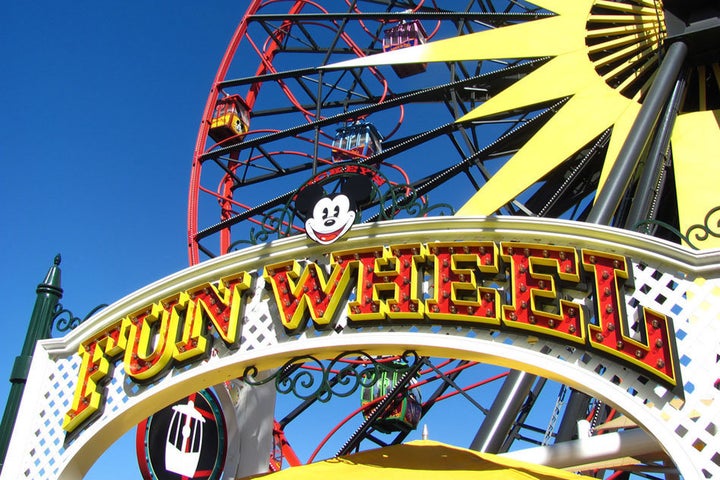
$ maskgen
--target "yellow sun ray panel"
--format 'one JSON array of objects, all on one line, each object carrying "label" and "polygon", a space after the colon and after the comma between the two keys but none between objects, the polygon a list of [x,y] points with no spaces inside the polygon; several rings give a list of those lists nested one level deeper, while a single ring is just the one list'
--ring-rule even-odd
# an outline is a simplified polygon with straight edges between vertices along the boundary
[{"label": "yellow sun ray panel", "polygon": [[655,76],[654,72],[653,75],[647,77],[645,81],[641,87],[636,91],[633,97],[633,100],[639,103],[643,95],[643,92],[648,92],[652,86]]},{"label": "yellow sun ray panel", "polygon": [[611,39],[611,40],[593,45],[589,47],[589,54],[597,53],[615,49],[625,45],[631,45],[647,43],[645,39],[647,38],[650,42],[657,43],[657,36],[653,36],[649,37],[645,35],[636,34],[634,35],[628,35]]},{"label": "yellow sun ray panel", "polygon": [[632,63],[636,58],[630,56],[637,51],[644,55],[652,54],[656,53],[653,47],[657,44],[655,38],[648,38],[650,39],[638,41],[626,47],[611,54],[605,55],[594,64],[597,66],[603,66],[625,59],[625,62]]},{"label": "yellow sun ray panel", "polygon": [[548,0],[534,2],[543,8],[562,13],[556,16],[437,41],[421,45],[340,62],[321,67],[329,69],[399,64],[478,60],[509,58],[534,58],[557,55],[579,49],[585,49],[585,19],[593,2],[586,0],[561,1]]},{"label": "yellow sun ray panel", "polygon": [[641,24],[644,23],[645,16],[641,15],[591,15],[589,19],[591,22],[602,23],[611,23],[615,24],[622,23]]},{"label": "yellow sun ray panel", "polygon": [[[706,214],[715,207],[720,206],[720,197],[717,184],[720,177],[720,110],[702,111],[680,115],[676,120],[671,139],[678,205],[680,231],[684,233],[694,224],[703,224]],[[720,238],[710,236],[706,241],[697,241],[692,234],[690,240],[700,249],[720,248]],[[718,231],[717,225],[710,225],[714,232]]]},{"label": "yellow sun ray panel", "polygon": [[621,3],[605,0],[596,0],[595,5],[602,8],[626,13],[640,13],[644,15],[654,15],[657,11],[653,8],[643,7],[639,5],[633,5]]},{"label": "yellow sun ray panel", "polygon": [[650,49],[647,50],[627,61],[614,70],[609,74],[604,77],[608,78],[612,78],[612,77],[628,70],[632,70],[624,81],[615,87],[618,91],[622,91],[631,84],[641,78],[643,74],[657,63],[657,58],[653,55],[653,51]]},{"label": "yellow sun ray panel", "polygon": [[460,216],[483,215],[491,214],[510,201],[540,178],[577,152],[615,122],[627,108],[629,101],[604,85],[602,87],[590,88],[578,93],[535,135],[456,213]]},{"label": "yellow sun ray panel", "polygon": [[565,97],[592,86],[601,86],[605,84],[596,73],[584,52],[575,52],[554,58],[531,74],[516,82],[466,115],[457,120],[459,123],[513,110],[519,108]]},{"label": "yellow sun ray panel", "polygon": [[599,38],[617,36],[621,36],[637,34],[642,34],[648,30],[647,26],[634,24],[626,26],[608,28],[591,30],[587,32],[587,38]]}]

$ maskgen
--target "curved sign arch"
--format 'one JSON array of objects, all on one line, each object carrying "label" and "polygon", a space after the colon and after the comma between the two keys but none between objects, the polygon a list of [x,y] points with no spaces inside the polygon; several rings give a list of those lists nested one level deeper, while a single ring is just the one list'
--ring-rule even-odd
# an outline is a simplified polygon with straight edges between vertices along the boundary
[{"label": "curved sign arch", "polygon": [[263,370],[277,367],[300,355],[329,358],[352,349],[372,354],[401,353],[409,348],[421,355],[463,358],[523,370],[564,383],[613,405],[653,435],[685,477],[720,473],[712,426],[716,424],[719,329],[719,253],[696,252],[625,231],[573,222],[507,218],[445,218],[383,222],[355,227],[339,242],[323,247],[298,236],[250,248],[186,269],[148,286],[111,305],[64,338],[38,343],[10,447],[1,478],[81,478],[100,454],[129,428],[165,405],[196,391],[243,375],[248,368]]}]

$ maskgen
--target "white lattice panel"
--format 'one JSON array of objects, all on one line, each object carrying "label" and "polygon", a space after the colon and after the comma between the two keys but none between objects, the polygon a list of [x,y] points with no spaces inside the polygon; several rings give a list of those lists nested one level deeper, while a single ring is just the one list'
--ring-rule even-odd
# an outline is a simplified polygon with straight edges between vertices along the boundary
[{"label": "white lattice panel", "polygon": [[73,357],[53,363],[47,362],[48,369],[44,369],[44,386],[37,413],[33,415],[26,415],[23,410],[19,412],[18,419],[21,428],[26,429],[32,433],[31,439],[34,443],[33,447],[29,449],[23,473],[26,478],[52,478],[57,476],[60,466],[59,459],[64,451],[65,433],[57,421],[68,408],[72,399],[71,391],[77,378],[77,370],[80,364],[78,356]]}]

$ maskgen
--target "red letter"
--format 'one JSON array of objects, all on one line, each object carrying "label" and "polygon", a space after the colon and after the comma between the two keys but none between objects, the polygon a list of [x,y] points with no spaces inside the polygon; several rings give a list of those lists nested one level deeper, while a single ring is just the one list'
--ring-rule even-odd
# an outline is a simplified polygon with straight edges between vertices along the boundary
[{"label": "red letter", "polygon": [[582,254],[584,270],[594,273],[595,303],[597,325],[592,324],[588,325],[589,339],[591,346],[633,364],[653,377],[674,387],[678,386],[679,369],[676,368],[676,351],[673,328],[670,318],[641,306],[640,310],[639,327],[640,341],[631,338],[621,286],[628,277],[628,267],[624,257],[596,251],[583,250]]},{"label": "red letter", "polygon": [[427,245],[430,254],[428,258],[432,263],[434,297],[426,301],[428,318],[436,320],[462,321],[493,325],[499,325],[499,310],[500,298],[498,290],[494,288],[483,287],[478,275],[498,273],[498,263],[497,246],[492,242],[438,242]]},{"label": "red letter", "polygon": [[[581,305],[565,300],[558,301],[556,287],[556,279],[575,283],[579,282],[577,254],[574,248],[543,245],[502,242],[501,247],[502,256],[510,265],[512,300],[512,306],[503,306],[503,321],[507,326],[535,332],[540,334],[549,335],[578,343],[585,343],[584,317]],[[548,273],[538,273],[542,270]]]}]

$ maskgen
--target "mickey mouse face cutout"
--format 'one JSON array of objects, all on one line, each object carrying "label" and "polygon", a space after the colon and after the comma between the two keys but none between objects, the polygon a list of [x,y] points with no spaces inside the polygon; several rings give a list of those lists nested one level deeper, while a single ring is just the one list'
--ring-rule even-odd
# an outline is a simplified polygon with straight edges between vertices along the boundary
[{"label": "mickey mouse face cutout", "polygon": [[324,191],[323,186],[316,183],[308,185],[299,192],[295,201],[296,210],[305,218],[305,228],[307,236],[316,242],[325,245],[333,243],[347,232],[355,222],[359,212],[359,208],[370,200],[372,189],[372,182],[366,175],[354,175],[343,180],[340,193],[328,194]]}]

